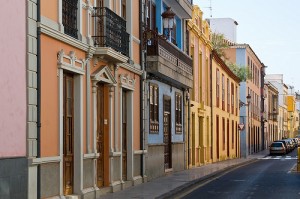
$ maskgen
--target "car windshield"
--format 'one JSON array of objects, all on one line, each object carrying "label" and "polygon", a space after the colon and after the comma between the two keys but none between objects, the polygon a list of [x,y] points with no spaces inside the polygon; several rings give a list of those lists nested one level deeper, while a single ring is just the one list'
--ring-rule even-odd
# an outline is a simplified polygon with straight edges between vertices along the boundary
[{"label": "car windshield", "polygon": [[271,147],[282,147],[282,143],[272,143]]}]

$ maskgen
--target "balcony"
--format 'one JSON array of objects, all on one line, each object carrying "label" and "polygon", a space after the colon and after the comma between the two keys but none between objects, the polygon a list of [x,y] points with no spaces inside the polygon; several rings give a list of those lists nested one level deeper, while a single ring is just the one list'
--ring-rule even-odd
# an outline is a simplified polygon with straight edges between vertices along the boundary
[{"label": "balcony", "polygon": [[111,10],[105,7],[95,7],[93,15],[94,19],[95,29],[95,34],[96,35],[92,36],[96,50],[96,54],[104,56],[104,58],[114,62],[127,62],[129,55],[129,35],[126,31],[126,21],[121,17],[115,13]]},{"label": "balcony", "polygon": [[178,48],[174,45],[168,41],[162,36],[157,34],[157,31],[149,31],[144,33],[147,40],[147,65],[146,69],[148,73],[153,74],[158,77],[166,80],[173,84],[174,84],[180,87],[188,88],[192,88],[193,80],[193,62],[191,58]]},{"label": "balcony", "polygon": [[166,3],[170,6],[175,13],[185,19],[193,18],[192,17],[192,11],[193,1],[191,0],[165,0]]}]

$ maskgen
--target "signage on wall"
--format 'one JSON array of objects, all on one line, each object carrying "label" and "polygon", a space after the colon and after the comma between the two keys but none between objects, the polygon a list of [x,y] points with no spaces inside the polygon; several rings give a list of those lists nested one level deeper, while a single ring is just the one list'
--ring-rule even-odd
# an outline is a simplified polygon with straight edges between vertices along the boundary
[{"label": "signage on wall", "polygon": [[244,123],[242,123],[238,124],[238,126],[239,130],[243,130],[245,125]]}]

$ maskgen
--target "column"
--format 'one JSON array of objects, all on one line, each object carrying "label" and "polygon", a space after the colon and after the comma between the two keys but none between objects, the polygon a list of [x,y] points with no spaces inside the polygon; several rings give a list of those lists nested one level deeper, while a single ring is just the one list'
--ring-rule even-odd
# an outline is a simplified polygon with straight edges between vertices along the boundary
[{"label": "column", "polygon": [[113,143],[112,134],[113,136],[112,128],[113,126],[112,121],[113,117],[112,119],[113,98],[112,100],[113,92],[113,88],[114,87],[110,86],[109,91],[109,146],[110,158],[109,163],[110,173],[109,178],[110,184],[112,187],[113,179],[113,147]]}]

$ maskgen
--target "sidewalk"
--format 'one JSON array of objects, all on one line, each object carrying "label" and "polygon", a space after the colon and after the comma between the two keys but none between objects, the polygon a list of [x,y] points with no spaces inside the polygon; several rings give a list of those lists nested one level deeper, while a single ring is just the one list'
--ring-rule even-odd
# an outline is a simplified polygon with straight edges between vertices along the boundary
[{"label": "sidewalk", "polygon": [[101,199],[115,199],[134,198],[143,199],[164,198],[172,196],[175,193],[188,187],[192,185],[219,174],[231,168],[247,164],[252,162],[259,158],[264,157],[269,154],[269,150],[265,150],[252,155],[251,155],[246,158],[228,160],[210,164],[195,168],[178,172],[175,172],[170,174],[150,181],[136,186],[131,187],[127,189],[113,193],[109,193],[99,197]]}]

